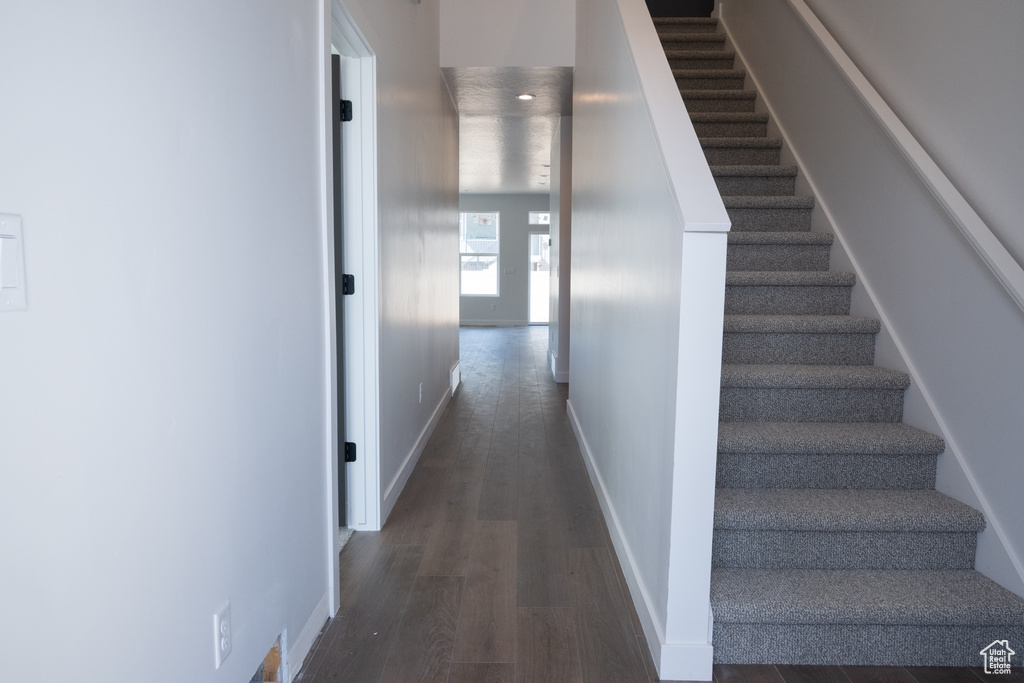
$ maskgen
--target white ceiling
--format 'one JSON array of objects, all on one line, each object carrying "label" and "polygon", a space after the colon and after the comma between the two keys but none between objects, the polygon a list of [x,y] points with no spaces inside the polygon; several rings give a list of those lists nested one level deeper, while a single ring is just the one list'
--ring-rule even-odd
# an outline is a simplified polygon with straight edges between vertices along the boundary
[{"label": "white ceiling", "polygon": [[[549,191],[550,146],[559,117],[572,114],[572,67],[446,67],[442,70],[459,112],[460,126],[460,193],[545,193]],[[534,100],[520,101],[516,96],[525,93],[534,95]]]}]

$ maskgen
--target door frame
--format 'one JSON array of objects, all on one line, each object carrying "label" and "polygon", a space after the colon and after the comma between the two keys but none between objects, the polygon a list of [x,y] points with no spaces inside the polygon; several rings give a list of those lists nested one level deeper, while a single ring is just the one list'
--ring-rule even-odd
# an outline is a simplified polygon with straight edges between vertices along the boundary
[{"label": "door frame", "polygon": [[[330,119],[324,147],[326,175],[324,191],[326,197],[324,242],[325,306],[328,358],[328,449],[327,476],[329,495],[327,510],[327,539],[331,616],[337,612],[341,597],[337,587],[341,541],[338,524],[338,467],[347,466],[347,527],[357,530],[376,530],[380,529],[379,432],[379,252],[378,248],[376,60],[373,50],[349,13],[339,0],[329,1],[330,24],[328,45],[341,54],[342,97],[353,101],[353,119],[342,127],[343,142],[344,244],[344,264],[334,263],[333,211],[332,130]],[[344,358],[337,358],[337,327],[334,296],[335,278],[345,273],[355,276],[355,293],[345,301]],[[344,465],[343,444],[347,441],[357,444],[357,462]],[[345,434],[339,434],[338,415],[339,390],[345,392]],[[327,54],[326,111],[331,112],[330,54]],[[344,387],[337,387],[339,362],[344,364]]]}]

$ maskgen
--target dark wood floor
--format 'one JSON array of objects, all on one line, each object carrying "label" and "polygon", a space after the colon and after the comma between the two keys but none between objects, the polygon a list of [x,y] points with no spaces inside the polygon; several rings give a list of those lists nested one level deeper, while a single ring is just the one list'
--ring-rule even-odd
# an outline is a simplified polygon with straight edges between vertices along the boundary
[{"label": "dark wood floor", "polygon": [[[440,683],[648,683],[658,680],[566,414],[567,385],[555,385],[546,364],[547,327],[462,329],[461,360],[464,385],[443,416],[382,532],[356,532],[340,555],[341,610],[323,630],[297,679],[307,683],[406,683],[424,681]],[[978,683],[984,676],[969,669],[717,666],[714,673],[718,683]],[[1000,681],[1023,683],[1018,674]]]}]

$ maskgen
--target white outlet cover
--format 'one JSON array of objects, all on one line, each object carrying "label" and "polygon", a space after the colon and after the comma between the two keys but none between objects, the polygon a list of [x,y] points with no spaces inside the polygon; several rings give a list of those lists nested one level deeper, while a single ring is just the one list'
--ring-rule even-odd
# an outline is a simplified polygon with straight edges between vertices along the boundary
[{"label": "white outlet cover", "polygon": [[22,221],[21,216],[12,214],[0,214],[0,311],[14,311],[27,309]]},{"label": "white outlet cover", "polygon": [[232,643],[231,636],[230,605],[229,601],[225,601],[214,615],[213,621],[214,625],[215,669],[219,669],[223,662],[231,652]]}]

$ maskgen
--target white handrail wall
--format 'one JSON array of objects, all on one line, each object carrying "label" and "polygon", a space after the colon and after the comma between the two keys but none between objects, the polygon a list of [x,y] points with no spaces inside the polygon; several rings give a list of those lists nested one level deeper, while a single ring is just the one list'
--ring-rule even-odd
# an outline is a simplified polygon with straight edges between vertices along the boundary
[{"label": "white handrail wall", "polygon": [[573,215],[570,417],[597,491],[655,662],[663,679],[710,680],[712,659],[709,626],[709,595],[727,230],[730,223],[643,0],[597,0],[577,5],[577,44],[573,114]]},{"label": "white handrail wall", "polygon": [[788,0],[789,4],[805,24],[812,35],[835,66],[919,176],[999,281],[1024,311],[1024,271],[991,230],[871,84],[809,7],[804,0]]},{"label": "white handrail wall", "polygon": [[1024,517],[1024,503],[1018,494],[1024,465],[1016,455],[1024,435],[1018,408],[1024,404],[1024,360],[1019,351],[1024,345],[1018,266],[860,72],[802,0],[728,0],[720,3],[721,21],[818,200],[817,228],[830,224],[858,275],[860,293],[854,292],[854,313],[877,314],[884,322],[875,362],[909,371],[913,381],[904,409],[904,421],[942,434],[948,449],[940,458],[937,488],[984,511],[989,526],[979,537],[976,568],[1013,591],[1024,592],[1024,532],[1014,522]]}]

